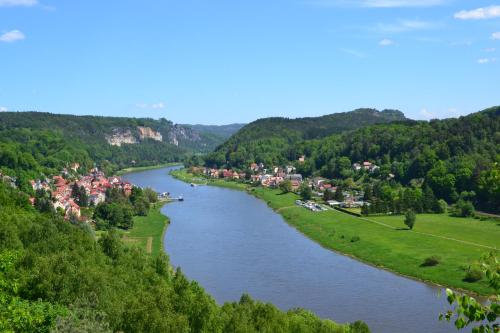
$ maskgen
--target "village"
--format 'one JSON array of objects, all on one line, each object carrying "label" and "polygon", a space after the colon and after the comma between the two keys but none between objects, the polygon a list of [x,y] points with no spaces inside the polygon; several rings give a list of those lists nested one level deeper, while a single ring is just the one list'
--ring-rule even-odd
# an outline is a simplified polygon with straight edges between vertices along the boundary
[{"label": "village", "polygon": [[[324,200],[330,207],[351,208],[359,208],[363,206],[368,206],[371,204],[363,200],[364,194],[363,190],[349,189],[341,189],[340,201],[333,199],[335,193],[339,190],[335,184],[335,180],[318,177],[305,178],[302,174],[298,173],[296,167],[291,165],[267,167],[262,163],[251,163],[247,171],[239,171],[231,169],[202,168],[198,167],[191,168],[192,173],[202,175],[207,178],[212,179],[221,179],[232,181],[247,182],[269,188],[279,188],[283,182],[289,181],[293,192],[298,192],[305,182],[312,191],[312,195],[317,198],[327,198]],[[353,170],[357,172],[362,170],[366,172],[372,173],[378,170],[378,166],[368,161],[361,163],[354,163],[352,166]],[[303,201],[297,200],[296,204],[312,211],[320,211],[324,210],[324,206],[318,205],[317,202],[309,200]],[[303,156],[299,158],[299,163],[305,161]],[[324,196],[327,191],[330,195]]]},{"label": "village", "polygon": [[[63,212],[66,219],[72,217],[81,220],[86,220],[82,214],[82,210],[75,197],[74,189],[77,188],[85,192],[88,206],[96,206],[106,200],[106,193],[108,189],[116,188],[122,190],[126,196],[130,196],[132,192],[133,186],[131,183],[124,181],[118,176],[106,177],[105,174],[96,167],[92,169],[85,175],[77,174],[81,166],[77,163],[72,163],[69,169],[65,167],[60,174],[50,178],[32,180],[31,185],[34,191],[43,191],[50,194],[52,201],[53,208]],[[35,197],[31,197],[30,200],[33,206],[35,203]]]}]

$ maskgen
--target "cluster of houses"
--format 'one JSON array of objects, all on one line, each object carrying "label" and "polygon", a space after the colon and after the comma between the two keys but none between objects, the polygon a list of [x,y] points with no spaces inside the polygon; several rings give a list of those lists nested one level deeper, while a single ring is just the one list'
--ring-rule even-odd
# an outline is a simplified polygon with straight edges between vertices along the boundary
[{"label": "cluster of houses", "polygon": [[[115,176],[111,177],[106,177],[102,171],[94,167],[89,173],[74,180],[68,180],[60,175],[55,176],[50,179],[40,180],[32,180],[31,183],[33,190],[44,190],[52,195],[54,209],[62,209],[68,219],[71,216],[81,217],[81,211],[80,207],[75,201],[76,198],[72,197],[72,191],[74,184],[84,189],[88,197],[89,205],[96,205],[106,200],[106,191],[111,188],[118,188],[123,190],[126,195],[131,195],[133,187],[131,183],[123,181],[120,177]],[[61,174],[67,176],[67,170],[63,170]],[[31,198],[32,203],[34,203],[34,198]],[[75,171],[79,170],[76,166],[76,170],[72,168]]]},{"label": "cluster of houses", "polygon": [[354,163],[352,167],[356,171],[364,170],[369,172],[372,173],[380,169],[379,166],[376,165],[368,161],[366,161],[362,163]]},{"label": "cluster of houses", "polygon": [[[295,167],[289,165],[282,167],[276,167],[266,168],[263,163],[253,163],[249,165],[250,173],[227,169],[203,168],[193,168],[192,173],[202,174],[209,178],[217,178],[229,180],[244,180],[259,184],[264,187],[277,188],[284,180],[289,180],[293,191],[297,191],[304,182],[307,182],[308,186],[313,190],[313,194],[317,196],[322,196],[325,191],[337,192],[337,188],[331,184],[331,181],[322,177],[317,177],[304,179],[302,175],[298,173]],[[363,200],[364,195],[363,191],[357,191],[343,191],[343,201],[329,200],[328,204],[333,207],[337,206],[342,207],[350,207],[348,208],[360,207],[366,204]],[[355,171],[364,170],[372,173],[380,168],[371,162],[366,161],[362,163],[354,163],[353,167]]]}]

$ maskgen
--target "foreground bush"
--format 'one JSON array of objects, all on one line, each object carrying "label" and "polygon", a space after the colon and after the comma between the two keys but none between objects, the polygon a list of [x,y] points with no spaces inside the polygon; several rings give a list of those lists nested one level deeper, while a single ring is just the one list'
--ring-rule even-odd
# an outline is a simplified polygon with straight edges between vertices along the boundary
[{"label": "foreground bush", "polygon": [[483,272],[480,270],[476,268],[470,268],[466,273],[466,274],[463,280],[471,283],[479,281],[483,278]]},{"label": "foreground bush", "polygon": [[118,233],[113,231],[102,234],[98,242],[85,226],[71,224],[57,216],[37,212],[23,200],[19,201],[15,191],[0,184],[0,332],[119,332],[229,332],[303,332],[348,333],[367,332],[356,326],[340,325],[328,320],[323,320],[306,310],[281,311],[273,305],[252,300],[249,296],[244,295],[239,302],[225,304],[221,307],[196,282],[188,280],[180,270],[173,271],[165,254],[154,257],[146,254],[139,249],[126,247],[122,242]]},{"label": "foreground bush", "polygon": [[440,261],[440,258],[436,256],[432,256],[427,258],[426,258],[422,264],[420,265],[424,267],[429,267],[438,265]]}]

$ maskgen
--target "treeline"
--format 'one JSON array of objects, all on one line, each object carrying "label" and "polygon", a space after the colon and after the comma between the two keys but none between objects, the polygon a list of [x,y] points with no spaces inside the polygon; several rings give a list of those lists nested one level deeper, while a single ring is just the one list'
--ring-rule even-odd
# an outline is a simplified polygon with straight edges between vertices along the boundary
[{"label": "treeline", "polygon": [[211,166],[221,166],[226,164],[232,167],[240,167],[251,159],[269,165],[282,163],[288,160],[293,160],[290,155],[285,152],[295,144],[303,140],[317,139],[370,125],[398,121],[407,121],[403,113],[396,110],[388,110],[378,111],[374,109],[358,109],[353,111],[322,116],[292,119],[275,117],[271,118],[260,119],[245,126],[211,154],[207,155],[207,164]]},{"label": "treeline", "polygon": [[[452,119],[372,125],[353,131],[314,140],[302,140],[292,144],[281,138],[265,138],[247,143],[242,141],[235,143],[230,140],[205,159],[206,166],[227,166],[245,169],[252,162],[262,162],[268,165],[281,165],[287,163],[295,163],[298,172],[306,176],[317,175],[341,180],[352,179],[358,184],[373,184],[381,182],[391,188],[401,186],[422,189],[426,186],[431,189],[436,198],[444,200],[449,203],[456,203],[466,195],[467,200],[481,209],[493,212],[500,212],[500,107],[496,107],[456,119]],[[355,171],[352,167],[352,163],[370,161],[380,167],[375,172]],[[304,154],[306,158],[304,163],[298,163],[297,159]]]},{"label": "treeline", "polygon": [[167,256],[161,253],[157,258],[147,255],[139,249],[124,246],[116,229],[104,233],[96,240],[91,229],[85,224],[71,224],[54,214],[43,214],[31,207],[25,194],[0,182],[0,331],[21,332],[243,332],[370,332],[364,323],[358,322],[348,325],[339,325],[327,320],[321,320],[310,312],[300,309],[283,312],[272,305],[253,300],[245,294],[239,302],[229,303],[219,306],[196,282],[188,280],[179,269],[172,270]]}]

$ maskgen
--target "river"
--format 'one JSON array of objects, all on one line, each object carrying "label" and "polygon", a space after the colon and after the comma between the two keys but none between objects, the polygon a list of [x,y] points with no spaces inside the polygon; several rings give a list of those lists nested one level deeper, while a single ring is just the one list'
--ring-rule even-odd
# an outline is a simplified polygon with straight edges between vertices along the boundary
[{"label": "river", "polygon": [[328,318],[340,323],[364,320],[374,333],[426,333],[457,332],[451,324],[438,321],[438,314],[448,309],[444,295],[444,290],[370,266],[323,248],[287,224],[282,217],[271,209],[262,201],[244,192],[210,186],[193,187],[168,175],[170,167],[128,174],[124,178],[139,186],[150,187],[160,192],[169,191],[173,196],[184,195],[185,201],[165,205],[162,212],[171,219],[164,241],[165,249],[173,265],[179,266],[189,278],[197,281],[220,303],[239,300],[242,293],[249,293],[253,298],[272,303],[284,310],[296,307],[307,308],[323,318]]}]

